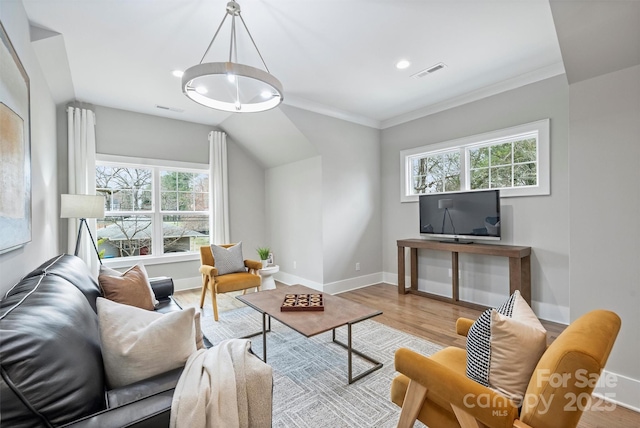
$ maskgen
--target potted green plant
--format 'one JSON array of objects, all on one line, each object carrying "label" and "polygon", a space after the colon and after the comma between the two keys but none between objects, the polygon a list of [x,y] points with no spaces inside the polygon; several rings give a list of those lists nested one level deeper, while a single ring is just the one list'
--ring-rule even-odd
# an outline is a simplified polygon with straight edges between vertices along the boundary
[{"label": "potted green plant", "polygon": [[258,247],[256,250],[262,263],[262,267],[265,268],[267,267],[270,252],[270,248],[268,247]]}]

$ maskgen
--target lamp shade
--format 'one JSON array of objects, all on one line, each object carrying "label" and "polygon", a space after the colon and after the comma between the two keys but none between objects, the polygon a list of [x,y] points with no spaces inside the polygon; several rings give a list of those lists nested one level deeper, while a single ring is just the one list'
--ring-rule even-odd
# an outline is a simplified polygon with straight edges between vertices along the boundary
[{"label": "lamp shade", "polygon": [[453,206],[453,199],[439,199],[438,202],[438,208],[441,209],[445,209],[452,208]]},{"label": "lamp shade", "polygon": [[83,195],[61,194],[61,218],[103,218],[105,215],[105,200],[104,196],[98,195]]}]

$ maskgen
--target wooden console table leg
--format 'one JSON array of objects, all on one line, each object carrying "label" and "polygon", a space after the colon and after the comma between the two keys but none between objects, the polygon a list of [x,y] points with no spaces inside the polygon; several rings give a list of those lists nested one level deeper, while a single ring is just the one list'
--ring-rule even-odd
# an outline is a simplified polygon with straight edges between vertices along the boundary
[{"label": "wooden console table leg", "polygon": [[458,253],[456,252],[452,252],[452,300],[455,302],[459,302],[459,274]]},{"label": "wooden console table leg", "polygon": [[531,305],[531,275],[530,256],[526,256],[521,258],[513,257],[509,258],[510,293],[511,295],[515,290],[519,290],[522,296],[529,305]]},{"label": "wooden console table leg", "polygon": [[412,291],[418,290],[418,248],[411,248],[410,252],[411,266],[411,280],[410,287]]},{"label": "wooden console table leg", "polygon": [[397,258],[398,256],[398,281],[397,279],[398,285],[398,294],[406,294],[405,283],[405,247],[401,246],[396,247],[398,252]]}]

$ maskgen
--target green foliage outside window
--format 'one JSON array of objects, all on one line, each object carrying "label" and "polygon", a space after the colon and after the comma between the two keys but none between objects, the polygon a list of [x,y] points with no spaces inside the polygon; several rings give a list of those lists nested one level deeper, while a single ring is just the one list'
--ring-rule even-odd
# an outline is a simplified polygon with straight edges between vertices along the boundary
[{"label": "green foliage outside window", "polygon": [[520,140],[469,149],[470,169],[470,189],[507,188],[512,187],[533,186],[537,185],[537,144],[534,138]]}]

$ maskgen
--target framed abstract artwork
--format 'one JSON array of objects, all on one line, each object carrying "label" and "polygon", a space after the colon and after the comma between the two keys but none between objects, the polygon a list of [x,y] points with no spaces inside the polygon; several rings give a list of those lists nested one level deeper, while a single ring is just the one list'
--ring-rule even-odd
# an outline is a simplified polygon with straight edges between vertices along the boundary
[{"label": "framed abstract artwork", "polygon": [[19,248],[32,240],[31,169],[30,118],[30,80],[1,22],[0,23],[0,166],[0,254]]}]

